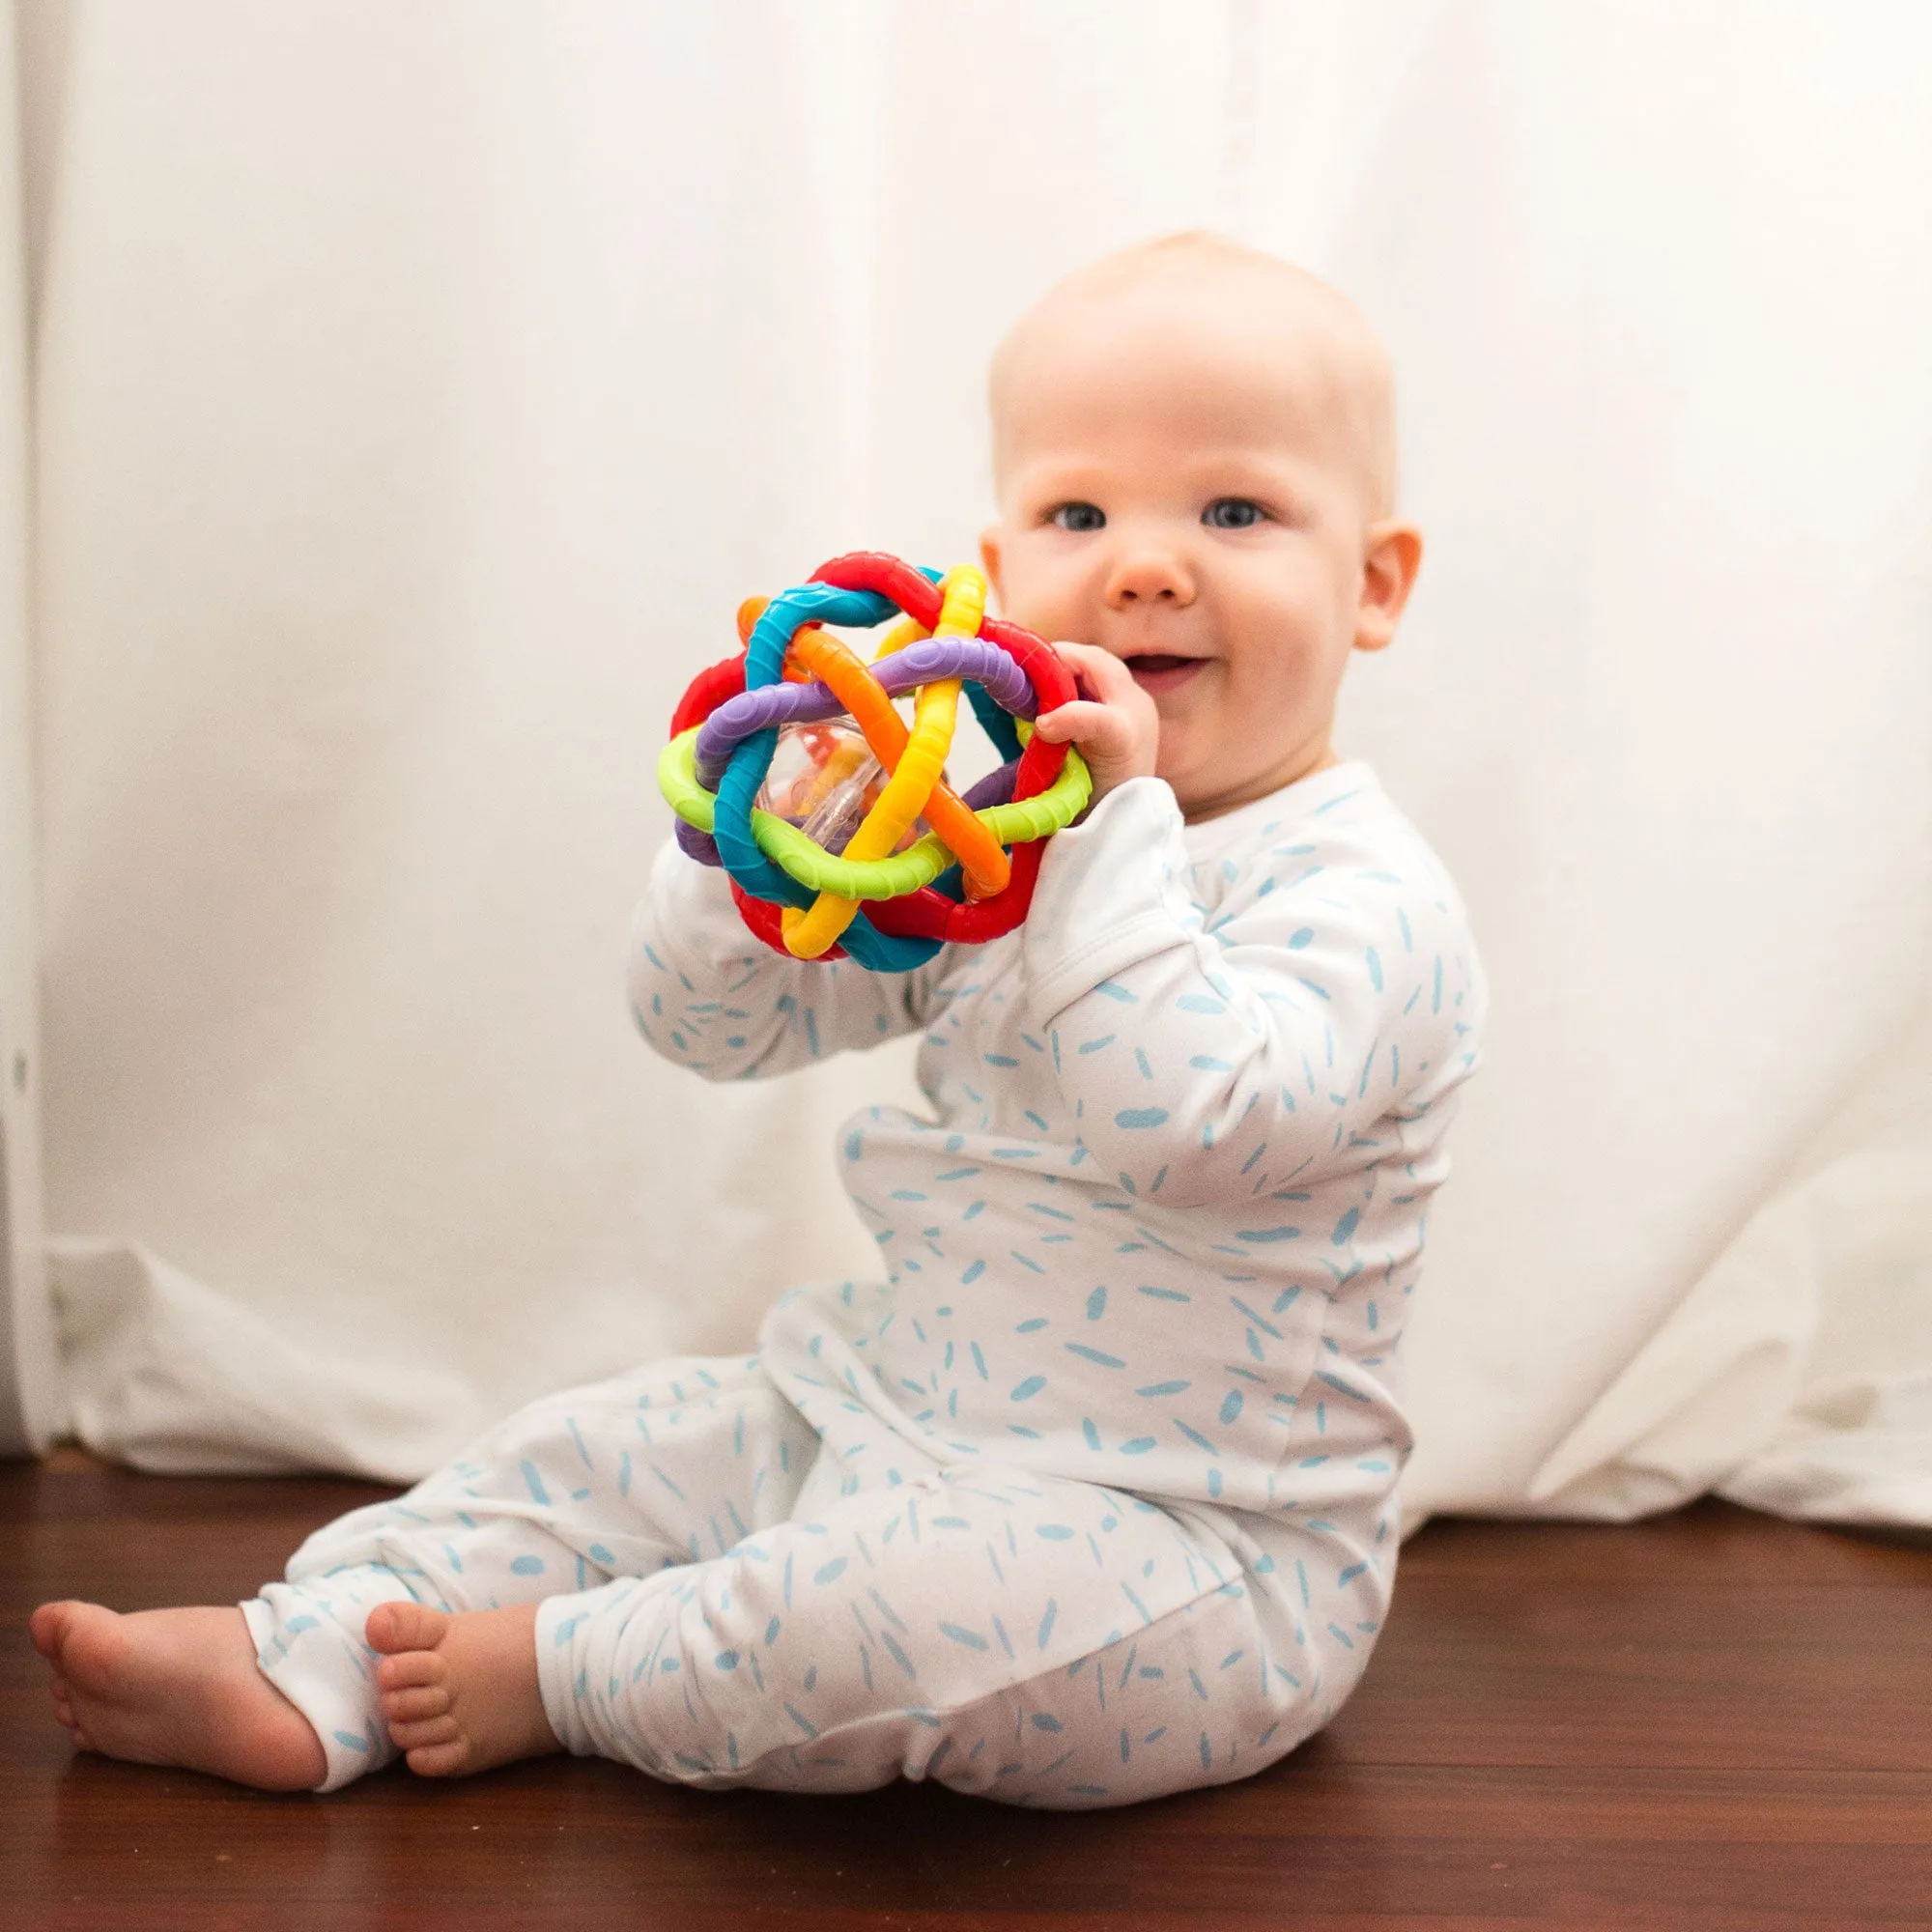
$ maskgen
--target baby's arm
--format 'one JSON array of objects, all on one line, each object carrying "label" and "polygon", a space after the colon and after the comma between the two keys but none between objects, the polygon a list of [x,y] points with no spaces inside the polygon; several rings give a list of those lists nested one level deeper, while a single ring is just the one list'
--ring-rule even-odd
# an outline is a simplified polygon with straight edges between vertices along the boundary
[{"label": "baby's arm", "polygon": [[1244,875],[1232,876],[1209,922],[1191,899],[1180,815],[1166,785],[1145,778],[1122,785],[1049,852],[1025,934],[1030,1012],[1048,1038],[1063,1094],[1093,1154],[1130,1192],[1177,1207],[1235,1201],[1291,1187],[1297,1176],[1368,1139],[1375,1122],[1391,1113],[1415,1118],[1467,1071],[1474,968],[1451,890],[1420,841],[1364,844],[1351,854],[1347,831],[1327,835],[1329,865],[1311,864],[1305,830],[1261,842]]},{"label": "baby's arm", "polygon": [[629,983],[633,1011],[647,1041],[665,1058],[717,1081],[790,1071],[847,1049],[866,1046],[923,1026],[945,953],[913,975],[872,973],[849,961],[800,961],[781,956],[753,936],[739,919],[723,869],[699,865],[669,842],[660,853],[632,932]]}]

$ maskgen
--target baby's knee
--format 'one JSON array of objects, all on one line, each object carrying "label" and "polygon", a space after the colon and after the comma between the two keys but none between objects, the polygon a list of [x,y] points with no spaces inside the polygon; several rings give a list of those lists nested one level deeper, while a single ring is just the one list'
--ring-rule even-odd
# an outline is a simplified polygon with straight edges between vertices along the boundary
[{"label": "baby's knee", "polygon": [[1074,1809],[1112,1806],[1248,1776],[1273,1763],[1321,1727],[1329,1714],[1319,1676],[1303,1655],[1276,1653],[1255,1622],[1238,1616],[1181,1612],[1056,1670],[1028,1678],[948,1719],[948,1751],[933,1754],[925,1773],[961,1791],[1038,1808]]}]

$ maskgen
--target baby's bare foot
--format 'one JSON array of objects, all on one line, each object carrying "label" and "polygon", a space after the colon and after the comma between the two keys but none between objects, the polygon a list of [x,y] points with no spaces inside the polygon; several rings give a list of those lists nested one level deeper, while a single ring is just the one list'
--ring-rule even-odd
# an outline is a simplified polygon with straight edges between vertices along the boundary
[{"label": "baby's bare foot", "polygon": [[381,1706],[391,1740],[414,1773],[430,1776],[469,1775],[520,1758],[557,1751],[561,1747],[545,1716],[538,1685],[534,1634],[536,1605],[449,1614],[418,1604],[398,1602],[377,1605],[366,1619],[365,1634],[371,1647],[384,1654],[377,1668]]},{"label": "baby's bare foot", "polygon": [[55,1714],[79,1748],[136,1763],[182,1767],[273,1791],[307,1790],[321,1782],[327,1767],[323,1747],[308,1722],[258,1668],[244,1618],[238,1607],[184,1607],[121,1615],[92,1604],[70,1601],[43,1605],[30,1622],[35,1648],[52,1664]]}]

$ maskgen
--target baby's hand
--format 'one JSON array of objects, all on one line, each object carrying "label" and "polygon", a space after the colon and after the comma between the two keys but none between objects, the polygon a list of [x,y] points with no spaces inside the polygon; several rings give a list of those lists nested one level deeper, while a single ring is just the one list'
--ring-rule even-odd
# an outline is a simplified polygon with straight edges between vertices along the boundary
[{"label": "baby's hand", "polygon": [[1096,646],[1058,641],[1052,646],[1078,683],[1082,696],[1040,718],[1037,729],[1049,742],[1074,742],[1092,770],[1094,801],[1134,778],[1154,775],[1160,724],[1154,702],[1119,659]]}]

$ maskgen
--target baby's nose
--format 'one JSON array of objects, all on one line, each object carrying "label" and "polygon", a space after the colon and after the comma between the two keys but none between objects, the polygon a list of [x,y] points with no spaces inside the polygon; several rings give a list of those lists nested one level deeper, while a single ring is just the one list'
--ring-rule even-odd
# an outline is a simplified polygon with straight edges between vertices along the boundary
[{"label": "baby's nose", "polygon": [[1192,578],[1180,557],[1162,546],[1139,546],[1122,555],[1111,573],[1107,588],[1107,603],[1117,609],[1148,604],[1188,605],[1193,599]]}]

